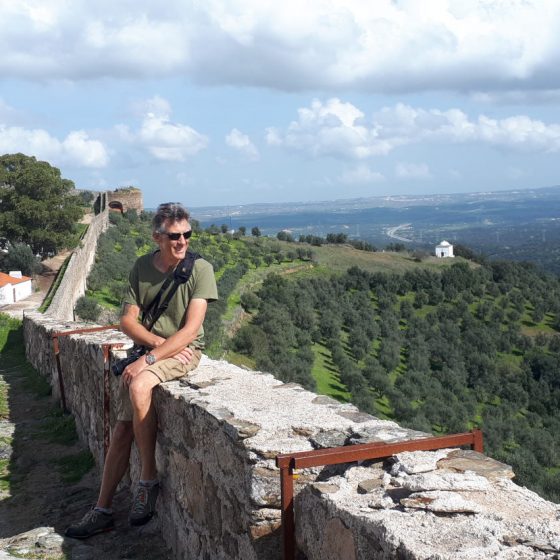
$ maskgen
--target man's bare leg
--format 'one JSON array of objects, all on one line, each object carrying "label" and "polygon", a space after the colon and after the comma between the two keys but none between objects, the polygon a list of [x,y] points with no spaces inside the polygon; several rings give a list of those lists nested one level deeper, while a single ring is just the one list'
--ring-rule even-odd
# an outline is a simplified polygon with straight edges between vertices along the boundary
[{"label": "man's bare leg", "polygon": [[157,473],[155,459],[155,448],[157,433],[157,418],[155,410],[152,403],[152,392],[154,387],[158,385],[160,381],[158,377],[148,371],[144,371],[134,379],[130,386],[130,398],[133,410],[133,422],[134,438],[140,455],[141,465],[140,480],[153,480],[157,477]]},{"label": "man's bare leg", "polygon": [[155,460],[155,448],[157,432],[157,420],[152,401],[152,392],[154,387],[160,383],[160,379],[149,371],[144,371],[134,378],[129,388],[130,399],[133,411],[133,425],[135,441],[140,455],[141,465],[140,481],[138,485],[133,499],[129,516],[129,523],[133,526],[139,526],[148,522],[152,517],[155,511],[155,506],[159,490],[159,485],[156,480],[157,474]]},{"label": "man's bare leg", "polygon": [[87,512],[80,521],[68,527],[65,532],[65,536],[80,539],[85,539],[99,533],[112,530],[114,526],[113,516],[110,511],[113,497],[118,484],[124,475],[128,466],[133,435],[132,422],[118,421],[112,435],[111,443],[105,461],[99,497],[96,506]]},{"label": "man's bare leg", "polygon": [[126,421],[118,421],[113,431],[109,448],[105,460],[99,497],[96,506],[103,508],[110,509],[114,494],[119,483],[128,469],[132,440],[134,439],[132,422]]}]

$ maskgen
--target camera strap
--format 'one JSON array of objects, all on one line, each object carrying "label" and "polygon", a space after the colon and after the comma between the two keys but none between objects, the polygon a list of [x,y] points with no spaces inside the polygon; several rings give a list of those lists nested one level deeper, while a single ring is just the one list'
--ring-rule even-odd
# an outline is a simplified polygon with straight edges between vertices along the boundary
[{"label": "camera strap", "polygon": [[[165,311],[180,285],[186,283],[192,274],[195,262],[201,255],[197,253],[188,251],[184,259],[176,267],[172,275],[166,278],[159,291],[142,315],[142,323],[148,331],[150,331],[164,311]],[[168,290],[162,303],[162,295]],[[172,282],[174,283],[169,287]]]}]

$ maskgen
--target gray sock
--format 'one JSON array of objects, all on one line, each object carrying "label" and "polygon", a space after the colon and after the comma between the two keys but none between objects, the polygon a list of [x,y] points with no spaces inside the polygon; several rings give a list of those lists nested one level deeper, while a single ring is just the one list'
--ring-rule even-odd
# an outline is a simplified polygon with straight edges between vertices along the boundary
[{"label": "gray sock", "polygon": [[152,480],[139,480],[139,484],[143,486],[151,488],[152,487],[158,484],[160,482],[156,479]]},{"label": "gray sock", "polygon": [[94,510],[102,513],[108,515],[112,515],[112,509],[110,508],[103,508],[99,506],[95,506],[94,509]]}]

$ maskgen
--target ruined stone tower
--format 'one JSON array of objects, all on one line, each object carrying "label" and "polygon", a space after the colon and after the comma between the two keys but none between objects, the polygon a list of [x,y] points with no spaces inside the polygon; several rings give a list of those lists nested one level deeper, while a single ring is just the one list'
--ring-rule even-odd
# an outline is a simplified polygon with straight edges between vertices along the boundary
[{"label": "ruined stone tower", "polygon": [[130,209],[134,209],[139,213],[144,210],[142,192],[138,187],[129,186],[128,187],[119,188],[114,191],[107,191],[107,202],[110,209],[125,212]]}]

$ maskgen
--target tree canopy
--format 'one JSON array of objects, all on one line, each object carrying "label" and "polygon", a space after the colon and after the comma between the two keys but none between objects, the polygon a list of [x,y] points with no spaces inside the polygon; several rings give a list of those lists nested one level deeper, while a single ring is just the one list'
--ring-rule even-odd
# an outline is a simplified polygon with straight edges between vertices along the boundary
[{"label": "tree canopy", "polygon": [[13,270],[17,271],[18,270],[27,276],[33,276],[40,268],[40,264],[29,246],[23,243],[16,243],[13,245],[9,244],[9,252],[4,256],[0,255],[0,270],[7,272]]},{"label": "tree canopy", "polygon": [[45,255],[53,253],[75,241],[76,225],[83,213],[79,198],[75,196],[74,185],[72,181],[63,178],[59,169],[35,158],[20,153],[0,155],[0,236],[7,238],[11,243],[22,242],[28,244],[35,254]]},{"label": "tree canopy", "polygon": [[341,275],[281,276],[271,274],[264,280],[250,309],[251,322],[241,327],[232,341],[233,349],[252,358],[259,369],[271,372],[284,381],[295,381],[311,388],[320,380],[338,398],[346,398],[337,390],[340,386],[361,410],[393,419],[413,429],[442,433],[460,432],[479,425],[485,432],[485,448],[490,455],[513,466],[519,482],[556,501],[560,496],[560,447],[558,443],[560,392],[560,281],[530,265],[503,261],[491,261],[477,267],[460,262],[437,271],[421,266],[401,274],[371,273],[354,266]]}]

